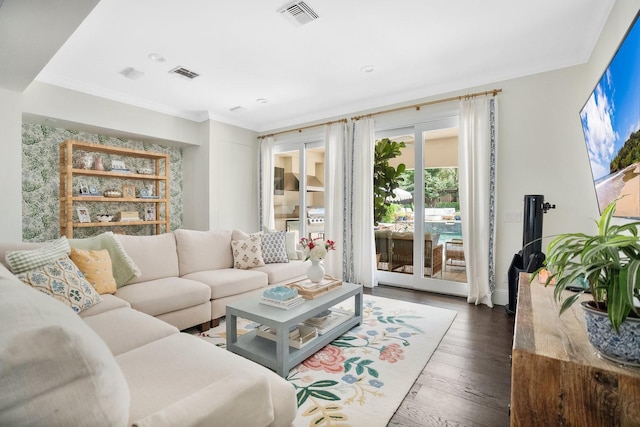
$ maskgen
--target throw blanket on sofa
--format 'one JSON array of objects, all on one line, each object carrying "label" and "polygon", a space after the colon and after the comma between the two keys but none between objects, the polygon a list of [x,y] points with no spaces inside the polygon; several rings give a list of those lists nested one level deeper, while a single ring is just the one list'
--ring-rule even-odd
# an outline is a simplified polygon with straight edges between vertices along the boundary
[{"label": "throw blanket on sofa", "polygon": [[115,237],[112,232],[107,232],[92,237],[77,239],[69,239],[70,246],[77,249],[90,250],[99,250],[106,249],[109,253],[112,264],[113,274],[118,288],[123,286],[134,277],[139,277],[141,272],[132,259],[128,256],[120,243]]}]

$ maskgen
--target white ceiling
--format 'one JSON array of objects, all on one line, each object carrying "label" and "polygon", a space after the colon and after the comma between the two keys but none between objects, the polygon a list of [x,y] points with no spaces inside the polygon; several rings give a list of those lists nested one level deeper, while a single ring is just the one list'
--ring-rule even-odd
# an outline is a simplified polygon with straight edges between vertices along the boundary
[{"label": "white ceiling", "polygon": [[[198,121],[212,119],[259,131],[264,131],[347,114],[587,62],[615,0],[542,0],[525,2],[509,0],[306,0],[319,16],[318,20],[296,27],[276,11],[288,2],[277,0],[101,0],[38,75],[37,80]],[[190,81],[167,72],[178,65],[201,74]],[[129,80],[119,73],[129,66],[146,73],[139,80]],[[147,56],[151,53],[161,53],[167,62],[153,62]],[[368,65],[377,67],[373,73],[362,72],[361,68]],[[244,107],[238,111],[229,111],[236,106]],[[260,98],[268,99],[267,103],[256,102]]]}]

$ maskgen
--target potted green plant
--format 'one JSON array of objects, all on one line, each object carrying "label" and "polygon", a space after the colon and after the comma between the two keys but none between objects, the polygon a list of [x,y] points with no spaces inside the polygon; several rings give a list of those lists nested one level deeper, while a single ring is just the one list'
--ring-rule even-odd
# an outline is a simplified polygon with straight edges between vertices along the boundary
[{"label": "potted green plant", "polygon": [[374,199],[374,221],[375,225],[382,221],[387,209],[391,204],[390,200],[395,197],[394,189],[399,188],[399,183],[403,181],[402,175],[406,169],[405,163],[401,163],[396,167],[390,165],[389,160],[401,155],[401,149],[406,147],[405,142],[400,142],[392,141],[388,138],[384,138],[376,143],[374,151],[373,183]]},{"label": "potted green plant", "polygon": [[[640,239],[638,235],[639,222],[631,222],[621,225],[612,225],[611,220],[618,201],[614,201],[605,210],[597,222],[598,232],[594,235],[579,233],[562,234],[555,236],[549,244],[543,268],[549,272],[545,285],[552,284],[555,280],[554,297],[557,302],[561,303],[560,314],[576,303],[585,292],[591,292],[592,301],[583,301],[581,304],[585,310],[585,316],[589,340],[604,356],[624,364],[640,366],[640,309],[635,303],[640,296]],[[570,287],[575,293],[564,292]]]}]

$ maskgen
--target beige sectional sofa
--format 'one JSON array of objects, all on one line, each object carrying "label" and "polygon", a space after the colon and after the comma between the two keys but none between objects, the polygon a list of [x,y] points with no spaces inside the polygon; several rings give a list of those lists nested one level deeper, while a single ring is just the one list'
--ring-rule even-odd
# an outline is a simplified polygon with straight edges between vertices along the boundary
[{"label": "beige sectional sofa", "polygon": [[[220,319],[228,301],[259,293],[269,286],[294,280],[304,275],[307,265],[299,260],[269,264],[251,269],[235,269],[230,240],[244,239],[247,235],[239,231],[210,231],[176,230],[175,232],[154,236],[114,236],[140,272],[114,293],[100,295],[102,300],[77,314],[67,306],[23,283],[0,264],[0,372],[0,425],[185,426],[231,425],[238,426],[288,426],[293,422],[296,412],[295,391],[289,383],[262,366],[219,348],[180,330],[197,325],[208,325],[212,319]],[[35,249],[41,244],[0,244],[0,259],[4,260],[6,250]]]},{"label": "beige sectional sofa", "polygon": [[176,327],[132,308],[129,303],[113,295],[103,295],[101,302],[77,314],[67,306],[21,282],[4,267],[0,265],[0,395],[0,425],[41,426],[198,426],[226,425],[241,426],[289,426],[296,416],[296,402],[294,389],[289,383],[268,369],[186,333],[180,333]]}]

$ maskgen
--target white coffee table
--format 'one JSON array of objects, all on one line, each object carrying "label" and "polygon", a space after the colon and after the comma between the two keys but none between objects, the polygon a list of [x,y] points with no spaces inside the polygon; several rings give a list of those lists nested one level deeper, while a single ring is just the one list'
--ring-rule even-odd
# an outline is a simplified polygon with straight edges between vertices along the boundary
[{"label": "white coffee table", "polygon": [[[287,377],[289,370],[353,327],[360,324],[362,320],[363,294],[361,285],[343,283],[340,287],[333,290],[312,300],[307,300],[301,305],[289,310],[273,307],[259,303],[260,297],[255,295],[232,303],[226,306],[226,342],[228,350],[254,361],[273,370],[281,376]],[[324,334],[317,337],[299,349],[294,348],[289,346],[289,328],[351,297],[355,299],[355,315]],[[270,327],[277,332],[277,337],[275,342],[256,335],[256,331],[251,331],[241,336],[237,335],[237,317],[244,318]]]}]

